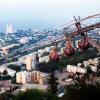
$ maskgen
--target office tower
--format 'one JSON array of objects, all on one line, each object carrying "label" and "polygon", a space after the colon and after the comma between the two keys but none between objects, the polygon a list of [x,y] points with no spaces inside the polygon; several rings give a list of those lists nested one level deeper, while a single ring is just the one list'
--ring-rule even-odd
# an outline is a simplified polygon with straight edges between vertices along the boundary
[{"label": "office tower", "polygon": [[12,24],[7,24],[6,27],[6,34],[11,33],[13,33],[13,29]]}]

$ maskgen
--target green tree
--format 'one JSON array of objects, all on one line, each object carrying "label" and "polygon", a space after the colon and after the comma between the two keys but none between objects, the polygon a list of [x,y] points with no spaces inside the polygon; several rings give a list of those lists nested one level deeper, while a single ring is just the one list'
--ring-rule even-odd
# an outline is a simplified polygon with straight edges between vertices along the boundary
[{"label": "green tree", "polygon": [[48,80],[48,91],[53,94],[56,95],[57,94],[58,86],[58,80],[55,76],[55,73],[53,72],[51,73],[50,74]]},{"label": "green tree", "polygon": [[15,98],[14,100],[59,100],[59,98],[47,92],[41,90],[33,89],[28,89],[27,91],[18,93]]},{"label": "green tree", "polygon": [[0,100],[13,100],[14,98],[13,99],[14,96],[8,92],[7,92],[0,94]]},{"label": "green tree", "polygon": [[87,80],[86,82],[87,77],[86,76],[82,78],[79,77],[79,75],[76,75],[77,77],[74,76],[72,79],[74,80],[75,84],[73,84],[66,86],[66,94],[60,99],[63,100],[100,100],[100,83],[94,82],[96,83],[91,82],[87,84]]}]

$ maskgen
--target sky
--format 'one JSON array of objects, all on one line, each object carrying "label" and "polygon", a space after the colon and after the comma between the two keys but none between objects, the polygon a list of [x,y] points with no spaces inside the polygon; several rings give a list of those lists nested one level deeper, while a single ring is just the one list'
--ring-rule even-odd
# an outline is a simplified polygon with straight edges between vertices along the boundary
[{"label": "sky", "polygon": [[95,14],[100,13],[100,0],[0,0],[0,31],[5,31],[6,29],[6,24],[12,24],[14,29],[16,30],[19,29],[25,29],[29,28],[36,29],[43,29],[51,27],[59,26],[64,24],[65,23],[71,21],[69,20],[73,20],[73,15],[78,16],[84,17]]}]

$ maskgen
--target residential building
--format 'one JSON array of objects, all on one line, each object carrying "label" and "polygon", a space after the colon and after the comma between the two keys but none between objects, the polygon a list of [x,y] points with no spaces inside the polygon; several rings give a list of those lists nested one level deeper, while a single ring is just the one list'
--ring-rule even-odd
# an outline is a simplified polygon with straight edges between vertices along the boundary
[{"label": "residential building", "polygon": [[26,68],[28,71],[32,70],[32,57],[28,56],[27,55],[25,62],[26,64]]},{"label": "residential building", "polygon": [[31,81],[31,74],[29,72],[25,71],[21,71],[21,72],[16,73],[16,82],[18,83],[27,84],[25,83],[30,83]]},{"label": "residential building", "polygon": [[21,72],[16,73],[16,82],[19,83],[25,84],[28,83],[41,84],[42,85],[47,83],[47,78],[48,74],[40,72],[41,71],[35,71],[29,72],[25,71],[21,71]]}]

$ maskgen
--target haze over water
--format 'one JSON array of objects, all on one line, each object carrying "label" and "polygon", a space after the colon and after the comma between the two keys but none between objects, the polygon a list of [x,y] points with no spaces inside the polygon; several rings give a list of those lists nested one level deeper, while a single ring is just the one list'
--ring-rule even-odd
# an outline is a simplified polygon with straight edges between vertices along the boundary
[{"label": "haze over water", "polygon": [[89,15],[96,14],[100,12],[100,0],[0,0],[0,31],[4,31],[5,33],[6,24],[12,24],[15,30],[16,29],[24,29],[28,28],[37,29],[44,29],[49,27],[58,26],[59,26],[67,22],[68,22],[73,19],[73,15],[84,17]]}]

